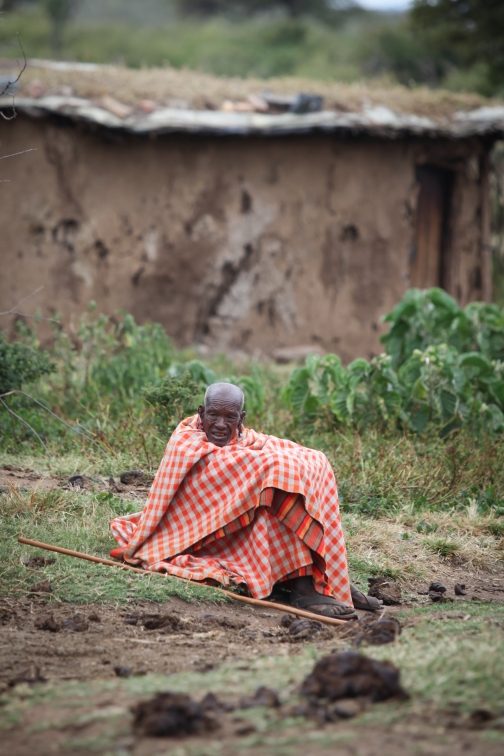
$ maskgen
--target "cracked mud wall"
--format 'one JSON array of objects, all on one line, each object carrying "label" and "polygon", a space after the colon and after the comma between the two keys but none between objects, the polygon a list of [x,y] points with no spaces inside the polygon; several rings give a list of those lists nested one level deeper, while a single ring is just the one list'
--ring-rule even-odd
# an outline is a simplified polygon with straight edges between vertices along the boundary
[{"label": "cracked mud wall", "polygon": [[481,264],[482,172],[473,167],[483,150],[477,142],[456,146],[418,141],[366,139],[344,140],[328,135],[269,138],[196,137],[184,136],[105,138],[88,130],[22,117],[2,125],[2,154],[34,147],[38,150],[3,163],[0,210],[1,244],[0,309],[5,310],[42,283],[45,287],[36,301],[47,315],[59,311],[70,322],[85,309],[90,298],[107,314],[123,307],[141,321],[160,321],[179,346],[203,342],[213,349],[269,353],[277,347],[312,344],[337,353],[345,360],[379,353],[380,319],[400,298],[409,285],[409,267],[416,203],[415,165],[437,150],[443,156],[452,155],[457,191],[453,233],[462,260],[453,264],[453,293],[463,301],[483,297],[481,276],[474,272]]}]

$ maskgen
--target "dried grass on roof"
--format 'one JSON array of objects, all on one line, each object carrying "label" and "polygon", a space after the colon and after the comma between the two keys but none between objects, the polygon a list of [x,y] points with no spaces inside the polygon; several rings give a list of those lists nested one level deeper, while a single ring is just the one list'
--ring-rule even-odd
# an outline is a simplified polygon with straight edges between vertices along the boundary
[{"label": "dried grass on roof", "polygon": [[[105,65],[93,71],[57,71],[42,67],[29,66],[22,77],[20,94],[27,94],[30,83],[37,78],[47,87],[47,94],[67,94],[69,86],[77,97],[93,99],[108,95],[128,105],[135,106],[142,100],[154,100],[159,106],[172,107],[187,107],[197,109],[219,109],[225,100],[239,101],[244,100],[250,95],[260,94],[267,89],[278,94],[295,94],[299,92],[313,92],[324,96],[326,109],[351,112],[360,111],[365,107],[384,105],[399,113],[409,113],[443,119],[460,110],[470,110],[493,102],[476,94],[455,93],[423,87],[412,89],[401,86],[387,86],[377,83],[357,83],[349,85],[336,82],[331,83],[287,77],[264,80],[253,78],[246,79],[219,77],[195,71],[164,68],[131,69],[119,66]],[[0,69],[12,68],[12,61],[0,63]]]}]

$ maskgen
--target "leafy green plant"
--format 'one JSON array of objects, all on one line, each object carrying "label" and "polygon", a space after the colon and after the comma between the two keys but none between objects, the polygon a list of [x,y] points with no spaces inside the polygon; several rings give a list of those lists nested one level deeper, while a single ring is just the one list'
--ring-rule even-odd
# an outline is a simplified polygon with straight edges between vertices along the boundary
[{"label": "leafy green plant", "polygon": [[190,371],[186,370],[180,377],[167,377],[159,387],[147,387],[143,392],[145,399],[155,410],[155,422],[161,433],[166,435],[171,434],[180,421],[190,415],[195,413],[198,406],[202,401],[202,390],[191,375]]},{"label": "leafy green plant", "polygon": [[4,333],[0,331],[0,395],[13,390],[20,389],[26,384],[32,383],[43,375],[47,375],[55,370],[55,366],[47,352],[39,349],[36,343],[30,345],[20,342],[9,343]]},{"label": "leafy green plant", "polygon": [[461,311],[454,299],[438,288],[422,291],[413,289],[403,299],[384,320],[391,323],[390,332],[382,338],[388,352],[369,361],[357,359],[345,368],[337,355],[309,356],[304,367],[296,369],[291,376],[284,397],[293,414],[295,423],[307,424],[315,420],[362,429],[371,425],[388,426],[392,423],[416,432],[422,432],[429,426],[436,427],[443,437],[466,424],[499,433],[504,431],[504,315],[496,306],[473,303]]},{"label": "leafy green plant", "polygon": [[97,494],[96,497],[100,503],[108,506],[115,514],[120,515],[133,514],[140,508],[130,501],[126,501],[116,496],[110,491],[105,491]]},{"label": "leafy green plant", "polygon": [[245,392],[245,410],[252,413],[255,416],[260,415],[264,409],[266,391],[262,374],[256,367],[253,367],[250,375],[244,375],[238,376],[234,375],[218,377],[215,371],[205,364],[198,360],[191,360],[187,362],[176,362],[172,364],[167,373],[168,377],[181,377],[185,372],[189,373],[192,379],[201,389],[205,389],[210,385],[218,380],[232,383],[240,387]]},{"label": "leafy green plant", "polygon": [[159,324],[138,325],[130,314],[123,313],[119,322],[102,314],[94,317],[95,303],[91,302],[88,308],[88,313],[79,320],[78,336],[82,343],[80,356],[84,364],[84,387],[86,391],[120,395],[124,397],[139,394],[141,389],[148,384],[160,385],[171,363],[175,352],[171,341],[163,327]]},{"label": "leafy green plant", "polygon": [[394,309],[384,317],[384,322],[390,323],[390,331],[380,338],[385,345],[387,354],[391,356],[393,368],[398,368],[417,350],[424,351],[427,347],[442,344],[453,347],[460,353],[479,351],[490,360],[504,360],[504,313],[494,304],[472,303],[462,310],[452,297],[441,289],[435,287],[427,290],[412,289],[408,291]]}]

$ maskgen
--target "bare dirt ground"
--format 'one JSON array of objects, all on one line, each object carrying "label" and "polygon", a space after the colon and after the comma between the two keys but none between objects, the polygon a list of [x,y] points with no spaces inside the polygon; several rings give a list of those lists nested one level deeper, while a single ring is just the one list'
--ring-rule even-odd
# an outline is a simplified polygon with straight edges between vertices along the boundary
[{"label": "bare dirt ground", "polygon": [[[231,683],[242,682],[265,660],[273,667],[269,684],[283,694],[284,679],[273,674],[279,661],[296,671],[308,648],[315,648],[319,656],[347,648],[360,623],[349,623],[341,629],[326,626],[294,634],[281,624],[284,614],[241,605],[189,604],[175,597],[164,605],[137,602],[118,607],[98,605],[55,605],[51,597],[27,597],[19,599],[3,597],[0,602],[0,690],[13,708],[14,726],[2,733],[3,752],[11,756],[96,753],[120,756],[213,756],[239,753],[322,754],[338,749],[338,754],[356,756],[434,754],[457,756],[461,753],[495,755],[502,753],[503,741],[484,740],[485,721],[462,721],[446,710],[410,714],[384,726],[377,720],[363,727],[352,720],[331,724],[291,722],[287,732],[281,723],[290,713],[287,705],[265,714],[259,724],[239,712],[219,714],[219,729],[204,737],[192,736],[175,739],[137,736],[131,731],[132,705],[151,696],[141,689],[144,681],[156,680],[159,675],[174,676],[175,691],[186,673],[196,679],[190,692],[198,700],[217,687],[219,698],[234,706],[239,698]],[[431,620],[457,617],[463,618],[480,598],[504,601],[504,581],[497,587],[480,580],[470,586],[469,596],[441,606]],[[394,616],[408,605],[387,608],[385,616]],[[401,623],[405,633],[417,620],[415,616]],[[154,686],[156,690],[167,689],[167,680]]]},{"label": "bare dirt ground", "polygon": [[86,476],[88,475],[74,476],[78,478],[72,483],[67,476],[59,475],[53,475],[47,472],[38,472],[8,464],[0,468],[0,492],[8,492],[13,488],[22,491],[29,491],[33,490],[48,491],[56,489],[67,490],[78,489],[96,492],[110,491],[116,494],[126,494],[128,499],[137,499],[143,503],[148,493],[152,477],[143,476],[139,481],[132,480],[128,486],[121,483],[120,477]]}]

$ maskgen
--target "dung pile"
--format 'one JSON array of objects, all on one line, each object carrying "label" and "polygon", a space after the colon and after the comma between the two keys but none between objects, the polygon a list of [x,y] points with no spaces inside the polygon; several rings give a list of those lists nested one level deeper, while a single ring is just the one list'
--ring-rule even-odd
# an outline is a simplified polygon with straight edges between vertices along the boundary
[{"label": "dung pile", "polygon": [[137,704],[132,710],[134,715],[133,730],[138,735],[157,737],[176,737],[202,734],[213,731],[219,727],[219,723],[210,709],[206,709],[202,704],[195,701],[188,695],[170,692],[158,693],[154,698]]},{"label": "dung pile", "polygon": [[298,708],[292,713],[313,718],[320,722],[332,722],[357,715],[364,708],[370,704],[391,699],[406,700],[408,695],[399,682],[400,672],[392,663],[386,661],[382,662],[355,652],[350,651],[344,653],[332,654],[319,660],[310,674],[305,679],[299,692],[309,700],[307,704]]}]

